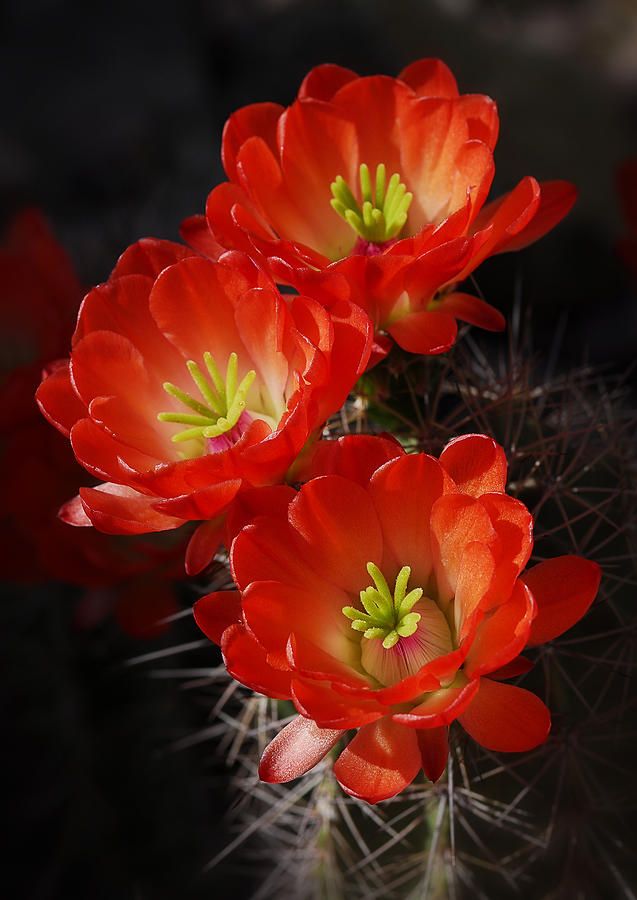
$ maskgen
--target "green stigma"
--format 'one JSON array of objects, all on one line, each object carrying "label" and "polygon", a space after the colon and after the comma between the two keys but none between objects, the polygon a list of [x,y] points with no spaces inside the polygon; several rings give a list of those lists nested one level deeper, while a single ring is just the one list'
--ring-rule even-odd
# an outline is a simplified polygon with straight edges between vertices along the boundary
[{"label": "green stigma", "polygon": [[413,195],[407,190],[398,173],[394,173],[386,185],[386,167],[381,162],[376,169],[375,182],[373,190],[368,166],[362,163],[359,174],[362,200],[361,207],[345,180],[339,175],[331,185],[332,200],[330,205],[352,228],[362,239],[375,243],[382,243],[398,236],[405,224]]},{"label": "green stigma", "polygon": [[407,594],[407,587],[411,572],[410,566],[403,566],[397,576],[393,596],[390,592],[387,582],[380,570],[374,563],[368,562],[367,570],[375,585],[360,591],[360,601],[366,613],[350,606],[343,607],[342,612],[351,622],[351,626],[354,630],[363,632],[364,637],[370,639],[383,639],[383,648],[390,649],[403,637],[414,635],[421,617],[420,613],[411,612],[413,606],[422,598],[423,588],[414,588]]},{"label": "green stigma", "polygon": [[257,373],[252,369],[238,383],[238,358],[236,353],[230,353],[224,380],[211,353],[206,352],[203,357],[208,377],[202,371],[195,361],[189,360],[186,364],[188,371],[204,402],[202,402],[169,382],[162,384],[166,393],[178,400],[186,407],[193,410],[193,414],[187,413],[161,412],[157,417],[159,421],[183,424],[189,427],[173,435],[172,442],[181,442],[196,439],[215,438],[233,429],[246,407],[248,393]]}]

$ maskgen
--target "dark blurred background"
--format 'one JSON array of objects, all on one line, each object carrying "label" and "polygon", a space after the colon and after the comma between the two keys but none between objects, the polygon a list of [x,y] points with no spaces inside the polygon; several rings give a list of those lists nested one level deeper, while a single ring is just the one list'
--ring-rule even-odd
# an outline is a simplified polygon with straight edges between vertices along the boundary
[{"label": "dark blurred background", "polygon": [[[154,3],[118,0],[105,4],[51,0],[5,0],[0,7],[0,89],[3,99],[0,144],[0,214],[3,222],[26,203],[42,206],[86,285],[104,280],[125,245],[144,235],[177,239],[180,219],[203,210],[207,191],[222,178],[218,149],[224,119],[238,106],[260,100],[291,101],[304,74],[314,65],[329,60],[365,73],[393,73],[420,56],[440,56],[452,67],[463,92],[488,93],[498,101],[501,122],[495,194],[510,189],[524,175],[571,179],[581,191],[576,209],[554,233],[526,252],[490,260],[477,275],[489,301],[509,311],[516,295],[535,312],[537,349],[549,348],[559,323],[565,324],[561,362],[588,360],[621,368],[633,361],[637,344],[637,306],[634,283],[614,248],[626,229],[614,183],[617,164],[637,153],[637,8],[632,0],[500,0],[186,0]],[[206,876],[200,869],[227,839],[219,817],[232,800],[224,791],[224,780],[199,747],[174,752],[173,743],[206,723],[206,712],[178,680],[150,678],[148,666],[126,664],[132,657],[200,639],[188,616],[155,641],[134,641],[108,620],[91,629],[77,629],[74,613],[77,594],[57,587],[20,588],[8,585],[0,607],[3,715],[1,754],[6,833],[2,896],[35,900],[63,897],[151,900],[248,895],[250,884],[238,868]],[[171,656],[175,665],[212,666],[216,661],[208,647]]]}]

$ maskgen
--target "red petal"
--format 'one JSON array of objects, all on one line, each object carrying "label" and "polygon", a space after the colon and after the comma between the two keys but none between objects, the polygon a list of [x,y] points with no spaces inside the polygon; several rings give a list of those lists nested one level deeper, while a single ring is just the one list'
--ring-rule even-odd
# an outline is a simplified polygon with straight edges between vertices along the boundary
[{"label": "red petal", "polygon": [[234,539],[243,528],[250,524],[259,516],[265,515],[285,520],[290,502],[296,497],[297,491],[287,485],[268,485],[257,488],[244,488],[236,496],[227,514],[225,530],[225,539],[226,547],[230,547]]},{"label": "red petal", "polygon": [[400,134],[401,170],[414,196],[409,214],[410,229],[418,229],[431,222],[437,223],[464,206],[469,195],[478,210],[482,204],[491,184],[494,168],[491,150],[481,141],[472,139],[468,118],[459,99],[423,98],[415,100],[409,105]]},{"label": "red petal", "polygon": [[338,476],[326,476],[306,483],[290,506],[290,522],[300,536],[305,558],[322,578],[346,590],[357,592],[369,585],[369,576],[365,568],[369,560],[381,564],[383,550],[382,535],[375,509],[368,494],[358,485]]},{"label": "red petal", "polygon": [[476,678],[498,669],[517,657],[526,644],[536,609],[532,594],[521,581],[518,581],[510,599],[495,609],[479,624],[465,663],[464,670],[468,678]]},{"label": "red petal", "polygon": [[310,594],[319,589],[323,582],[313,571],[304,555],[296,533],[286,520],[263,516],[258,518],[239,533],[232,545],[230,556],[231,566],[234,579],[241,589],[245,589],[251,582],[276,581],[289,585],[295,585]]},{"label": "red petal", "polygon": [[158,460],[117,441],[113,436],[89,418],[82,418],[72,427],[70,435],[71,445],[76,458],[81,465],[97,478],[106,481],[120,481],[124,472],[145,472],[157,465]]},{"label": "red petal", "polygon": [[[470,634],[477,626],[476,613],[483,608],[493,593],[493,583],[498,574],[493,552],[485,543],[477,541],[466,545],[459,558],[454,604],[455,626],[462,646],[466,645],[467,653]],[[443,579],[439,579],[439,595],[444,600],[449,593]]]},{"label": "red petal", "polygon": [[449,750],[448,743],[448,729],[445,727],[422,729],[416,732],[421,755],[423,769],[426,776],[432,783],[438,781],[444,772],[448,761]]},{"label": "red petal", "polygon": [[505,494],[493,493],[481,495],[479,501],[487,512],[499,540],[492,547],[496,564],[496,574],[490,590],[490,597],[485,608],[499,604],[509,596],[516,580],[528,562],[533,545],[533,519],[527,508],[518,500]]},{"label": "red petal", "polygon": [[[71,375],[75,389],[90,408],[91,418],[106,429],[119,441],[146,455],[162,461],[175,459],[175,445],[171,441],[171,429],[160,424],[156,418],[157,412],[165,408],[165,395],[161,380],[144,357],[128,338],[110,331],[92,331],[80,340],[74,349],[71,361]],[[113,284],[120,284],[124,279],[119,279]],[[169,377],[171,373],[167,372],[164,377]]]},{"label": "red petal", "polygon": [[[330,206],[330,184],[340,174],[349,185],[355,184],[358,168],[356,133],[353,123],[330,104],[308,98],[296,102],[287,110],[280,123],[281,161],[285,190],[291,206],[285,222],[285,230],[276,229],[280,236],[306,245],[332,259],[338,259],[349,254],[356,241],[356,235],[350,226]],[[298,222],[293,226],[292,215]]]},{"label": "red petal", "polygon": [[499,127],[499,119],[496,103],[486,95],[464,95],[459,98],[459,104],[467,120],[470,138],[482,141],[493,151],[497,142]]},{"label": "red petal", "polygon": [[168,530],[180,527],[183,523],[183,519],[165,515],[152,508],[157,499],[141,494],[128,487],[118,484],[106,483],[94,488],[80,488],[80,495],[85,512],[95,527],[108,534],[138,534]]},{"label": "red petal", "polygon": [[[412,311],[416,311],[426,309],[429,301],[443,285],[456,280],[458,273],[463,269],[473,250],[473,242],[463,236],[443,241],[444,234],[440,231],[435,233],[435,240],[442,243],[424,250],[414,248],[414,252],[418,254],[416,258],[410,261],[405,273],[404,285],[400,285],[394,291],[394,297],[399,295],[404,288],[410,299]],[[386,265],[391,261],[404,265],[397,253],[399,245],[395,245],[391,254],[370,259],[383,261]],[[446,311],[441,305],[434,312],[456,316],[453,310]]]},{"label": "red petal", "polygon": [[222,633],[221,648],[228,671],[234,678],[255,691],[276,699],[290,699],[290,673],[276,669],[268,664],[264,650],[252,635],[248,633],[242,625],[233,624]]},{"label": "red petal", "polygon": [[47,420],[59,430],[64,436],[68,437],[71,429],[76,422],[87,415],[87,409],[75,391],[70,380],[69,365],[68,361],[64,361],[47,375],[39,386],[36,393],[36,400],[41,411]]},{"label": "red petal", "polygon": [[[353,691],[355,696],[368,700],[371,693],[368,678],[359,673],[358,667],[354,668],[354,661],[359,662],[360,654],[355,660],[355,644],[350,642],[349,654],[341,652],[336,656],[318,646],[318,642],[311,637],[307,639],[300,635],[291,634],[286,651],[287,662],[290,668],[301,677],[314,681],[329,681],[337,692],[347,695],[347,691]],[[316,631],[315,620],[314,618],[314,630]]]},{"label": "red petal", "polygon": [[[211,191],[206,201],[206,219],[213,239],[220,242],[224,247],[236,249],[248,253],[254,253],[254,247],[251,238],[256,236],[267,242],[275,239],[275,235],[256,207],[242,187],[230,182],[223,182]],[[204,241],[208,241],[201,224],[196,224],[197,234],[195,238],[200,239],[204,234]],[[217,257],[213,254],[211,260]],[[199,249],[205,249],[204,245]]]},{"label": "red petal", "polygon": [[374,472],[388,461],[402,456],[404,452],[400,444],[391,436],[346,435],[334,440],[321,440],[315,443],[307,456],[294,472],[296,478],[303,481],[323,475],[338,475],[356,482],[362,486],[366,486]]},{"label": "red petal", "polygon": [[222,540],[225,521],[225,516],[220,516],[198,526],[188,542],[185,557],[185,570],[190,577],[200,574],[212,561]]},{"label": "red petal", "polygon": [[532,749],[545,741],[551,728],[550,714],[543,702],[534,694],[524,689],[484,678],[480,680],[479,691],[468,709],[459,718],[460,723],[472,738],[487,749],[504,752],[519,752]]},{"label": "red petal", "polygon": [[[161,384],[165,378],[178,378],[183,372],[183,359],[159,331],[149,309],[149,298],[154,278],[145,275],[134,274],[118,277],[91,290],[84,299],[73,338],[74,349],[71,367],[73,372],[82,345],[81,341],[94,339],[96,335],[90,332],[112,333],[130,344],[141,354],[145,368],[150,371],[151,381],[158,382],[161,396]],[[108,374],[104,373],[102,384],[108,384]],[[108,391],[102,391],[101,395],[108,395]]]},{"label": "red petal", "polygon": [[[292,199],[287,190],[278,156],[261,138],[252,137],[242,145],[238,158],[238,169],[241,180],[241,185],[248,195],[257,211],[267,222],[270,227],[283,239],[292,240],[311,245],[313,234],[313,227],[307,225],[302,214],[303,204],[299,207]],[[326,216],[332,211],[328,204]]]},{"label": "red petal", "polygon": [[224,631],[231,626],[241,622],[241,592],[231,590],[211,593],[199,599],[193,606],[193,616],[198,627],[215,644],[220,645]]},{"label": "red petal", "polygon": [[77,495],[62,506],[58,513],[59,518],[67,524],[77,527],[88,527],[93,525],[92,521],[86,514],[81,498]]},{"label": "red petal", "polygon": [[500,668],[489,673],[489,678],[497,680],[506,680],[518,677],[527,673],[532,670],[534,663],[530,660],[522,656],[518,656]]},{"label": "red petal", "polygon": [[[255,581],[243,593],[243,607],[246,624],[269,654],[284,658],[290,634],[294,633],[298,641],[315,646],[342,663],[357,664],[356,647],[350,638],[351,630],[341,610],[351,602],[348,594],[317,578],[315,589],[300,591],[298,585],[291,585],[276,581]],[[319,620],[322,627],[316,628]]]},{"label": "red petal", "polygon": [[225,248],[216,240],[208,224],[207,218],[203,215],[194,215],[182,221],[180,228],[180,234],[186,243],[196,251],[209,259],[216,260],[225,252]]},{"label": "red petal", "polygon": [[298,710],[305,716],[312,719],[322,727],[350,729],[361,727],[382,717],[387,709],[374,699],[356,698],[348,698],[334,691],[328,682],[317,682],[306,679],[292,679],[293,699]]},{"label": "red petal", "polygon": [[268,746],[264,752],[259,765],[259,776],[262,781],[269,783],[285,783],[304,775],[320,762],[335,745],[343,734],[343,730],[321,729],[311,720],[298,716],[281,731]]},{"label": "red petal", "polygon": [[299,99],[308,98],[325,101],[329,101],[342,86],[358,77],[356,73],[349,69],[330,63],[317,66],[310,71],[303,81],[298,92]]},{"label": "red petal", "polygon": [[[217,361],[225,361],[232,350],[241,355],[242,344],[235,320],[235,306],[237,298],[251,287],[242,273],[227,266],[197,257],[192,257],[164,271],[154,284],[149,302],[152,316],[160,330],[185,358],[201,361],[205,352],[209,351]],[[175,297],[179,297],[179,303],[175,303]]]},{"label": "red petal", "polygon": [[412,88],[418,96],[454,98],[458,96],[458,89],[456,80],[451,71],[441,60],[434,58],[423,58],[412,63],[402,70],[398,77]]},{"label": "red petal", "polygon": [[415,732],[393,723],[388,717],[363,727],[341,754],[334,766],[334,774],[341,786],[350,795],[374,803],[393,797],[410,784],[416,776],[422,765],[420,750]]},{"label": "red petal", "polygon": [[503,239],[498,245],[496,252],[507,252],[521,249],[536,241],[551,230],[569,213],[577,198],[577,188],[572,184],[565,181],[549,181],[540,183],[540,201],[538,209],[527,226],[516,232],[515,236]]},{"label": "red petal", "polygon": [[455,292],[447,295],[442,298],[439,308],[442,312],[452,315],[456,318],[489,331],[503,331],[506,327],[506,320],[500,311],[484,301],[469,294]]},{"label": "red petal", "polygon": [[457,334],[457,324],[453,317],[444,313],[424,311],[409,314],[386,327],[396,342],[404,349],[413,353],[428,355],[433,355],[446,352],[455,342]]},{"label": "red petal", "polygon": [[384,163],[388,173],[401,172],[399,145],[396,136],[396,124],[400,117],[401,109],[406,102],[416,102],[409,88],[402,82],[386,76],[380,75],[356,79],[343,86],[332,98],[331,105],[343,113],[347,120],[354,123],[358,144],[358,156],[352,155],[351,164],[357,176],[359,163],[366,163],[371,172],[375,171],[378,164]]},{"label": "red petal", "polygon": [[193,490],[186,494],[172,498],[155,500],[154,505],[155,509],[172,516],[177,516],[183,520],[205,520],[215,518],[222,513],[233,500],[240,488],[242,483],[241,479],[231,479],[211,484],[207,487]]},{"label": "red petal", "polygon": [[396,571],[406,564],[412,568],[410,587],[425,586],[428,582],[432,567],[432,555],[430,525],[430,516],[433,505],[446,490],[445,474],[437,460],[424,454],[414,454],[402,457],[382,467],[372,478],[370,491],[383,532],[385,560],[390,552],[389,563],[397,567]]},{"label": "red petal", "polygon": [[224,127],[222,139],[222,162],[228,178],[232,181],[237,181],[237,157],[241,147],[246,141],[255,136],[263,139],[273,152],[277,153],[277,144],[276,135],[278,120],[285,109],[278,104],[267,102],[248,105],[241,108],[230,116]]},{"label": "red petal", "polygon": [[366,369],[372,348],[374,331],[371,321],[365,312],[354,303],[342,302],[331,308],[333,339],[329,360],[331,369],[329,378],[325,386],[313,391],[317,408],[317,423],[322,425],[324,421],[341,407],[352,390],[357,379]]},{"label": "red petal", "polygon": [[445,588],[446,581],[452,594],[456,592],[456,586],[460,577],[464,554],[468,546],[477,542],[484,546],[490,544],[496,535],[486,510],[478,501],[464,494],[448,494],[437,500],[432,509],[431,518],[434,560],[438,585],[443,594],[449,593]]},{"label": "red petal", "polygon": [[487,492],[504,492],[506,488],[507,472],[507,462],[505,453],[498,443],[486,435],[472,434],[461,436],[450,441],[443,450],[440,456],[440,463],[451,477],[461,492],[476,498]]},{"label": "red petal", "polygon": [[596,563],[576,556],[569,555],[547,560],[532,568],[524,574],[523,579],[533,594],[538,608],[538,614],[532,625],[528,645],[537,645],[553,639],[571,627],[587,612],[597,593],[601,578],[601,569]]},{"label": "red petal", "polygon": [[478,690],[479,681],[468,681],[461,673],[456,680],[461,684],[439,690],[425,695],[425,700],[407,713],[394,714],[392,717],[395,722],[413,728],[422,729],[437,728],[448,725],[458,717],[467,707],[471,702]]},{"label": "red petal", "polygon": [[193,251],[188,247],[170,241],[152,238],[144,238],[129,246],[120,256],[108,280],[127,275],[136,274],[156,278],[163,269],[175,263],[181,259],[194,255]]}]

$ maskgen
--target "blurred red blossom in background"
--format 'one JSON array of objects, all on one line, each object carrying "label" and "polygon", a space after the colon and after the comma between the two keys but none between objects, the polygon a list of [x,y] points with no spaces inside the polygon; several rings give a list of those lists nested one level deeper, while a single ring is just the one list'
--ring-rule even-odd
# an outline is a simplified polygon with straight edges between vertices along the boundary
[{"label": "blurred red blossom in background", "polygon": [[0,251],[0,306],[2,369],[0,387],[0,492],[2,499],[0,555],[5,579],[35,585],[52,579],[66,582],[86,589],[78,606],[76,618],[79,625],[93,625],[115,609],[116,616],[127,632],[136,637],[157,634],[157,622],[178,610],[172,582],[178,577],[183,549],[183,537],[160,544],[142,540],[130,541],[105,536],[93,529],[73,530],[57,517],[59,509],[77,491],[78,483],[93,483],[77,463],[67,442],[43,420],[33,397],[43,370],[67,350],[83,292],[68,256],[52,234],[42,214],[34,208],[19,213],[11,223]]}]

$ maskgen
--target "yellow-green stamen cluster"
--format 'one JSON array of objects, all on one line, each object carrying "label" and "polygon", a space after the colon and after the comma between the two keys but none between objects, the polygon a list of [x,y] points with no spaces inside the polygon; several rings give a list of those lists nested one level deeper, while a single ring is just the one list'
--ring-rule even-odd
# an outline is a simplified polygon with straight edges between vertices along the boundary
[{"label": "yellow-green stamen cluster", "polygon": [[185,406],[195,412],[193,414],[166,412],[159,413],[157,417],[159,421],[182,424],[190,426],[172,436],[172,442],[181,442],[196,439],[215,438],[233,429],[245,409],[247,394],[257,374],[252,369],[238,383],[238,359],[236,353],[231,353],[228,359],[225,378],[222,377],[211,353],[205,352],[203,358],[209,378],[202,371],[195,361],[189,360],[186,365],[190,375],[205,402],[200,401],[168,381],[162,385],[166,393],[178,400]]},{"label": "yellow-green stamen cluster", "polygon": [[384,164],[379,164],[376,169],[375,182],[373,190],[368,166],[362,163],[359,172],[362,202],[360,206],[344,178],[339,175],[331,185],[332,207],[353,229],[362,239],[375,243],[382,243],[397,237],[404,227],[413,195],[407,191],[398,173],[394,173],[386,185],[386,168]]},{"label": "yellow-green stamen cluster", "polygon": [[370,639],[383,639],[383,648],[390,649],[403,637],[408,637],[414,634],[421,618],[421,614],[410,611],[423,595],[423,588],[415,588],[407,593],[407,587],[411,572],[410,566],[403,566],[397,576],[393,596],[390,591],[386,580],[377,566],[370,561],[367,565],[367,570],[375,585],[360,591],[360,600],[365,612],[349,606],[343,607],[342,612],[351,621],[351,626],[354,630],[363,632],[364,637]]}]

